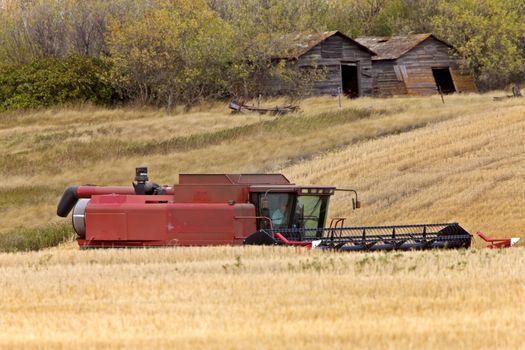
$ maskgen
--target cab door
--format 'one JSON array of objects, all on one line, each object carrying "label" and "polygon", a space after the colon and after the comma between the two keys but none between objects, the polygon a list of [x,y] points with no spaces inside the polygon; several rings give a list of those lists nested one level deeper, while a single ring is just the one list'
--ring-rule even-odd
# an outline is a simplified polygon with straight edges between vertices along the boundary
[{"label": "cab door", "polygon": [[272,193],[252,193],[252,203],[256,206],[257,216],[268,218],[267,220],[261,219],[257,219],[257,229],[269,229],[269,225],[268,221],[271,221],[274,229],[292,228],[292,224],[296,198],[296,193],[280,192],[274,192]]}]

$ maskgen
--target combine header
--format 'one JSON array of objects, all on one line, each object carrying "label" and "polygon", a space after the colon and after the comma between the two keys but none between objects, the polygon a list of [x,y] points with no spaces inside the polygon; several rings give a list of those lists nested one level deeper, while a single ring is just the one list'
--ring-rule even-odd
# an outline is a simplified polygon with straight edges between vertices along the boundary
[{"label": "combine header", "polygon": [[353,209],[360,208],[357,191],[327,186],[301,186],[293,184],[282,174],[220,174],[180,175],[178,184],[173,186],[161,186],[148,182],[147,168],[137,168],[133,187],[87,185],[70,187],[66,189],[58,205],[57,214],[64,218],[73,210],[72,220],[74,229],[78,235],[78,242],[81,248],[104,247],[187,246],[259,244],[292,245],[344,251],[429,249],[436,248],[469,248],[472,236],[456,223],[394,226],[358,227],[345,227],[345,218],[334,218],[326,228],[327,215],[330,198],[338,191],[352,192]]}]

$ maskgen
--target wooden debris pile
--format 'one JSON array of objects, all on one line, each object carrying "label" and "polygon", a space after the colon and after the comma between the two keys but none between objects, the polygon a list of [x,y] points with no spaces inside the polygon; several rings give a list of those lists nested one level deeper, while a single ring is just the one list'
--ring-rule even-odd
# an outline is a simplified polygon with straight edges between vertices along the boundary
[{"label": "wooden debris pile", "polygon": [[504,100],[510,98],[518,98],[523,97],[523,96],[520,89],[518,85],[513,85],[512,88],[512,95],[502,96],[494,97],[493,100],[495,101],[499,101]]},{"label": "wooden debris pile", "polygon": [[261,114],[282,115],[295,112],[300,110],[299,106],[293,105],[280,106],[276,106],[272,108],[267,108],[251,106],[246,105],[242,103],[239,103],[235,101],[231,101],[229,105],[229,109],[230,108],[234,114],[241,113],[257,113]]}]

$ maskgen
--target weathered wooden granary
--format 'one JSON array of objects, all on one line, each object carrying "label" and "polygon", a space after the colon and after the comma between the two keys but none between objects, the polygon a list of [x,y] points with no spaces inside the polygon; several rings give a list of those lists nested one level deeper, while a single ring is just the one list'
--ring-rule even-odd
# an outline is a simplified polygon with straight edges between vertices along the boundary
[{"label": "weathered wooden granary", "polygon": [[373,82],[372,75],[372,56],[376,54],[368,48],[338,31],[329,31],[331,32],[300,33],[285,35],[279,40],[282,45],[274,59],[281,60],[283,59],[302,68],[309,68],[314,67],[323,68],[324,73],[322,78],[312,83],[312,93],[319,95],[336,95],[342,92],[349,97],[368,96],[373,94],[372,86]]},{"label": "weathered wooden granary", "polygon": [[436,94],[440,89],[443,93],[466,92],[477,91],[471,75],[461,69],[460,61],[451,55],[452,46],[429,33],[403,36],[385,37],[359,37],[355,40],[378,55],[372,56],[373,76],[373,87],[374,95],[379,96],[399,95],[403,94],[414,95]]}]

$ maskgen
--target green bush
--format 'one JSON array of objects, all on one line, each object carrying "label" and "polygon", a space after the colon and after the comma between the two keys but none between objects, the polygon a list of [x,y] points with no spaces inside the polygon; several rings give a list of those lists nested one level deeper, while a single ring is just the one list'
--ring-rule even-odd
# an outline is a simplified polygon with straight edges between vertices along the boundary
[{"label": "green bush", "polygon": [[71,225],[60,225],[56,224],[38,228],[21,228],[10,231],[0,235],[0,252],[35,251],[50,247],[56,246],[61,243],[72,240],[75,236],[75,234],[72,230]]},{"label": "green bush", "polygon": [[107,105],[115,101],[116,93],[109,79],[109,65],[101,59],[78,56],[74,55],[64,59],[41,59],[26,65],[0,68],[0,111],[33,108],[38,108],[67,103],[88,102]]}]

